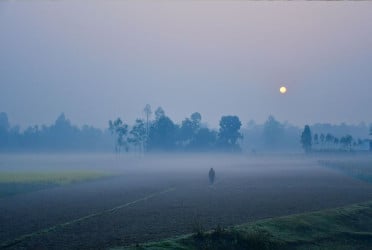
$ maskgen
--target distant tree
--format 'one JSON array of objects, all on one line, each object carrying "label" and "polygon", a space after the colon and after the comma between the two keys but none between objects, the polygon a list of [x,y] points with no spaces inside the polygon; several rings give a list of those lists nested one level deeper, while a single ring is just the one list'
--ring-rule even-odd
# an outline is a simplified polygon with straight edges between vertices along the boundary
[{"label": "distant tree", "polygon": [[147,103],[144,109],[144,111],[146,118],[146,136],[144,144],[145,150],[146,152],[147,150],[147,144],[149,136],[149,123],[152,112],[151,108],[152,107],[148,104]]},{"label": "distant tree", "polygon": [[193,123],[195,127],[199,127],[201,122],[202,118],[201,114],[198,112],[193,112],[195,113],[191,114],[190,119],[191,117],[191,120]]},{"label": "distant tree", "polygon": [[369,142],[369,149],[372,153],[372,125],[370,125],[369,134],[370,135]]},{"label": "distant tree", "polygon": [[239,131],[242,125],[240,120],[238,116],[222,116],[222,117],[219,124],[220,126],[218,137],[219,144],[222,148],[234,151],[240,150],[240,148],[237,142],[238,139],[243,138],[242,134]]},{"label": "distant tree", "polygon": [[334,139],[334,136],[332,134],[328,133],[327,134],[325,137],[325,139],[327,146],[327,147],[331,147],[333,143]]},{"label": "distant tree", "polygon": [[322,132],[320,135],[320,139],[322,146],[324,144],[325,140],[325,136]]},{"label": "distant tree", "polygon": [[149,142],[148,147],[149,145],[149,150],[172,150],[175,148],[176,140],[176,132],[178,128],[169,117],[166,116],[164,111],[161,108],[162,112],[155,112],[157,117],[155,121],[152,124],[150,129]]},{"label": "distant tree", "polygon": [[139,149],[139,151],[143,151],[144,150],[144,146],[146,139],[146,133],[145,122],[141,119],[136,119],[135,123],[132,128],[130,132],[130,137],[128,138],[128,142],[132,143],[133,145]]},{"label": "distant tree", "polygon": [[127,141],[126,138],[128,131],[128,125],[122,122],[123,121],[119,118],[116,119],[116,120],[112,122],[110,119],[109,124],[109,129],[112,135],[116,136],[115,145],[115,152],[120,153],[122,147],[124,146],[126,151],[128,151]]},{"label": "distant tree", "polygon": [[345,136],[340,139],[340,143],[343,145],[344,149],[351,150],[352,143],[353,141],[353,137],[351,135],[347,135]]},{"label": "distant tree", "polygon": [[319,137],[317,133],[315,134],[314,135],[314,144],[319,144]]},{"label": "distant tree", "polygon": [[194,139],[191,143],[193,149],[197,150],[201,150],[205,151],[214,149],[215,143],[216,145],[217,136],[217,132],[209,129],[207,128],[200,128],[196,133]]},{"label": "distant tree", "polygon": [[195,133],[194,124],[192,120],[188,118],[186,118],[186,119],[182,121],[181,126],[179,132],[179,138],[181,142],[182,146],[188,146],[194,138]]},{"label": "distant tree", "polygon": [[6,147],[9,142],[8,143],[9,136],[9,132],[10,126],[7,114],[3,112],[1,113],[0,114],[0,148],[2,147]]},{"label": "distant tree", "polygon": [[310,127],[307,125],[305,125],[304,129],[301,135],[301,142],[302,146],[306,153],[309,153],[311,151],[312,143],[312,137]]},{"label": "distant tree", "polygon": [[328,144],[329,143],[333,142],[334,136],[332,134],[328,133],[327,134],[325,138],[325,140]]},{"label": "distant tree", "polygon": [[267,149],[274,149],[280,146],[282,142],[283,134],[284,128],[283,130],[283,125],[279,122],[272,116],[270,115],[267,120],[264,124],[263,133],[264,143]]},{"label": "distant tree", "polygon": [[182,146],[190,149],[190,146],[196,145],[193,142],[194,139],[195,141],[195,137],[199,130],[201,125],[201,117],[200,113],[196,112],[192,114],[191,114],[190,118],[185,118],[187,119],[183,120],[179,131],[179,138]]},{"label": "distant tree", "polygon": [[6,113],[2,112],[0,114],[0,131],[8,131],[10,128],[9,120],[8,119],[8,115]]},{"label": "distant tree", "polygon": [[334,144],[336,147],[337,149],[339,142],[339,140],[336,136],[334,139]]},{"label": "distant tree", "polygon": [[165,116],[165,110],[164,112],[163,108],[159,107],[155,110],[155,119],[158,120],[163,117]]}]

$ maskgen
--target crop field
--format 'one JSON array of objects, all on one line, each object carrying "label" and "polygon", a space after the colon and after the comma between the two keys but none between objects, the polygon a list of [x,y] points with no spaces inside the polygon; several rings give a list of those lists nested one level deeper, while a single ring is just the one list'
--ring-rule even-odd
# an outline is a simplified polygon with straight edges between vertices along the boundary
[{"label": "crop field", "polygon": [[[9,180],[13,175],[17,183],[38,182],[45,179],[64,184],[48,186],[42,189],[9,194],[0,198],[0,248],[9,249],[101,249],[159,240],[193,232],[197,226],[206,230],[213,229],[219,225],[225,227],[270,218],[337,207],[372,200],[372,186],[369,182],[355,178],[342,171],[324,166],[319,160],[330,162],[349,162],[353,165],[358,165],[360,161],[366,162],[364,166],[371,162],[367,156],[351,156],[344,159],[322,159],[292,155],[285,156],[171,155],[128,156],[102,155],[0,155],[0,180]],[[212,186],[208,181],[208,171],[212,166],[216,172],[216,181]]]},{"label": "crop field", "polygon": [[98,179],[107,177],[110,175],[98,172],[90,171],[51,171],[53,172],[43,171],[19,172],[18,171],[12,172],[0,172],[0,198],[7,196],[49,188],[86,181]]}]

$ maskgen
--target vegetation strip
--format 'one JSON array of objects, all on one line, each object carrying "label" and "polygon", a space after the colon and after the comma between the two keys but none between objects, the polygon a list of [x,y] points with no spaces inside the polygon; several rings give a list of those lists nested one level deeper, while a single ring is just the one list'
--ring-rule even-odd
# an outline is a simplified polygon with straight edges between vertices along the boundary
[{"label": "vegetation strip", "polygon": [[176,188],[172,187],[159,192],[153,193],[149,195],[130,202],[117,206],[113,208],[107,209],[100,212],[89,214],[91,215],[84,216],[77,219],[76,219],[47,228],[28,234],[23,235],[13,240],[4,243],[0,245],[0,248],[5,248],[10,247],[19,243],[27,239],[51,232],[64,227],[80,222],[87,220],[91,218],[107,214],[116,212],[116,211],[134,204],[138,203],[142,201],[145,201],[159,195],[167,193],[172,191]]},{"label": "vegetation strip", "polygon": [[212,249],[216,250],[223,249],[258,249],[262,250],[267,249],[330,249],[372,249],[372,201],[368,202],[351,205],[345,207],[292,215],[269,219],[260,220],[255,222],[227,228],[218,227],[210,231],[204,231],[201,227],[194,230],[193,234],[185,235],[157,242],[152,242],[134,246],[111,248],[117,250],[121,249],[136,250],[155,250],[177,249],[181,250],[192,249]]}]

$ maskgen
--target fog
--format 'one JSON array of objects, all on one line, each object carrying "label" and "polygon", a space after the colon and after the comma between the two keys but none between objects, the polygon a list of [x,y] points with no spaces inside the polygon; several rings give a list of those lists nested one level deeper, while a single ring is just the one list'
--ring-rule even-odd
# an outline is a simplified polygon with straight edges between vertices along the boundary
[{"label": "fog", "polygon": [[[341,240],[343,245],[350,236],[353,244],[365,236],[361,244],[367,243],[369,232],[364,227],[358,232],[355,206],[371,210],[372,206],[359,205],[372,200],[372,111],[370,107],[372,47],[372,1],[328,2],[164,1],[27,1],[0,1],[0,249],[108,249],[146,243],[181,236],[196,242],[214,230],[222,237],[236,229],[232,227],[262,220],[354,205],[351,216],[335,210],[326,210],[352,219],[351,231],[344,232],[344,224],[326,239]],[[301,240],[289,244],[319,244],[303,238],[317,231],[301,220],[296,220],[289,226],[302,234]],[[242,239],[251,240],[252,234],[242,230]],[[322,218],[320,222],[327,221],[327,227],[339,223]],[[278,92],[283,85],[288,92]],[[264,238],[274,235],[265,231]]]},{"label": "fog", "polygon": [[[146,156],[105,154],[48,154],[1,155],[0,168],[3,173],[57,173],[92,171],[110,174],[102,179],[83,181],[72,184],[51,187],[44,185],[35,190],[31,189],[36,183],[22,184],[30,189],[21,191],[23,185],[12,184],[20,193],[0,198],[1,241],[3,246],[31,248],[47,246],[54,249],[83,247],[98,249],[161,239],[191,232],[194,222],[202,223],[207,230],[218,225],[229,226],[259,219],[336,207],[371,199],[372,188],[369,183],[359,181],[341,173],[318,164],[319,159],[332,159],[332,157],[309,157],[296,155],[256,156],[221,154],[151,154]],[[350,160],[363,159],[370,163],[371,157],[356,155],[336,159]],[[211,185],[208,180],[208,171],[212,166],[216,173],[215,182]],[[6,184],[0,183],[0,190],[4,191]]]}]

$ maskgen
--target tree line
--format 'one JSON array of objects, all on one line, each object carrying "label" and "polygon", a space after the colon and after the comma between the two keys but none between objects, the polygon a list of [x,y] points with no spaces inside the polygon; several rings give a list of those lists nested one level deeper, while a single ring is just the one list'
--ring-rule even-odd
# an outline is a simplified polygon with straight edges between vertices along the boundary
[{"label": "tree line", "polygon": [[153,112],[149,104],[144,109],[144,117],[137,119],[131,124],[119,118],[109,121],[107,129],[100,129],[85,125],[81,127],[72,124],[62,112],[52,125],[40,125],[30,126],[23,130],[18,126],[11,126],[7,114],[0,112],[0,152],[61,152],[74,152],[78,151],[95,152],[134,152],[178,151],[193,152],[218,151],[237,152],[242,151],[255,153],[272,151],[289,152],[299,152],[303,149],[307,152],[343,151],[366,150],[369,142],[372,150],[372,142],[366,138],[372,131],[368,126],[362,123],[358,125],[349,125],[315,124],[301,129],[286,122],[282,123],[270,115],[263,124],[256,124],[253,120],[243,126],[238,116],[232,115],[222,116],[216,129],[209,128],[202,119],[201,113],[195,112],[177,125],[165,112],[160,106]]},{"label": "tree line", "polygon": [[60,152],[69,151],[85,151],[89,152],[100,151],[111,151],[112,145],[111,136],[109,132],[98,129],[91,126],[85,125],[80,128],[71,124],[70,120],[67,119],[63,113],[58,116],[54,123],[48,126],[46,125],[41,125],[29,126],[22,132],[19,126],[11,126],[8,117],[6,113],[0,113],[0,151],[5,152],[17,152],[21,151],[34,152],[44,151],[47,152],[56,151]]},{"label": "tree line", "polygon": [[[354,139],[352,135],[348,134],[339,137],[335,136],[330,133],[316,133],[315,132],[313,136],[309,125],[305,125],[304,129],[301,135],[301,143],[303,148],[305,152],[309,153],[310,152],[323,152],[348,151],[352,151],[357,149],[357,147],[361,147],[365,144],[372,152],[372,140],[368,139],[355,138]],[[372,136],[372,125],[369,131],[369,135]]]},{"label": "tree line", "polygon": [[144,109],[145,119],[137,119],[131,128],[120,118],[109,121],[109,130],[115,139],[115,145],[114,147],[116,152],[128,151],[132,148],[139,152],[174,151],[217,151],[240,152],[241,148],[238,142],[243,137],[240,131],[242,124],[238,116],[232,115],[221,116],[218,130],[211,129],[202,123],[202,117],[199,112],[195,112],[181,122],[181,124],[176,124],[171,118],[167,116],[163,108],[159,107],[153,113],[150,105],[146,105]]}]

